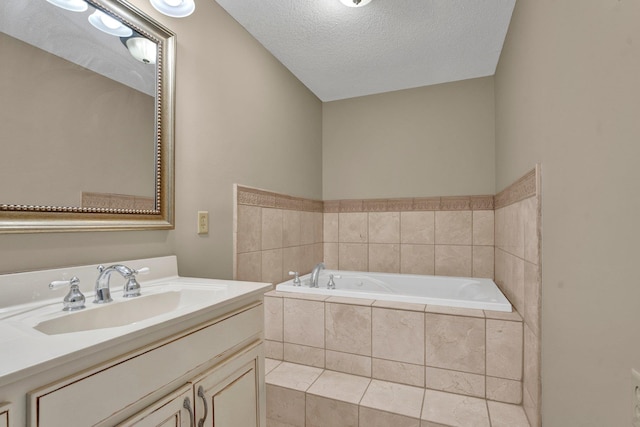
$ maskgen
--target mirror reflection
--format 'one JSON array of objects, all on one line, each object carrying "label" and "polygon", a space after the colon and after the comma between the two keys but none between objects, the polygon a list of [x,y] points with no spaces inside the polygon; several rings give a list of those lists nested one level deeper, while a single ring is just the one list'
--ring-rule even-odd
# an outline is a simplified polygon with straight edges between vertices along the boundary
[{"label": "mirror reflection", "polygon": [[83,0],[2,0],[0,7],[0,124],[0,205],[25,205],[87,208],[155,210],[158,178],[156,132],[157,91],[156,44],[120,21],[117,17],[96,8]]}]

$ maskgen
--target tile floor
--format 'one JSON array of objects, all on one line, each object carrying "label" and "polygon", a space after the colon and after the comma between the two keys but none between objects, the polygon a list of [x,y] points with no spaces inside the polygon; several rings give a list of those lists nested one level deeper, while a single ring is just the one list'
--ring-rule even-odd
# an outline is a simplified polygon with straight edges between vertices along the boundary
[{"label": "tile floor", "polygon": [[447,427],[529,427],[523,408],[519,406],[374,379],[302,365],[266,359],[265,363],[267,391],[267,427],[274,427]]}]

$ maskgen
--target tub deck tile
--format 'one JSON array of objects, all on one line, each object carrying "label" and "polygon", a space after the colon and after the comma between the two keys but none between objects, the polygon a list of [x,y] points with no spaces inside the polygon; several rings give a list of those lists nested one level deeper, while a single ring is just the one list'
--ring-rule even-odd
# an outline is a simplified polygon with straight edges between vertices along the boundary
[{"label": "tub deck tile", "polygon": [[[353,375],[267,359],[265,363],[272,370],[266,375],[268,426],[297,426],[305,417],[308,425],[336,425],[337,420],[344,416],[350,419],[348,425],[357,425],[365,427],[385,427],[390,425],[401,427],[530,427],[523,406],[491,401],[474,397],[373,379],[365,376]],[[300,408],[305,400],[306,395],[306,415],[300,413]],[[285,403],[273,400],[284,399]]]}]

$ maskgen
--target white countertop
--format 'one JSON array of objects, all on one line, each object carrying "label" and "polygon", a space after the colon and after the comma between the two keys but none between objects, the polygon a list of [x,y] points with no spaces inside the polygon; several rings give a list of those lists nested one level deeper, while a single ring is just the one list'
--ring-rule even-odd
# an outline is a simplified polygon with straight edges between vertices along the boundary
[{"label": "white countertop", "polygon": [[[100,310],[100,306],[92,305],[93,285],[97,276],[96,266],[84,266],[36,272],[0,275],[0,294],[4,303],[0,310],[0,387],[56,366],[130,342],[135,343],[135,349],[147,344],[149,340],[158,339],[160,333],[191,327],[222,314],[226,308],[243,299],[259,299],[263,293],[273,288],[270,283],[260,283],[210,279],[178,277],[175,256],[150,259],[118,262],[137,269],[147,266],[152,270],[148,276],[138,276],[142,291],[142,298],[155,292],[166,291],[167,287],[178,290],[182,287],[206,290],[206,297],[189,303],[175,310],[123,326],[49,335],[34,329],[37,324],[45,320],[74,314],[71,312],[63,312],[62,299],[68,290],[48,292],[49,281],[68,278],[72,275],[94,278],[83,281],[81,288],[86,297],[87,310]],[[112,294],[115,304],[122,300],[121,287],[113,274]],[[8,305],[6,296],[11,296],[14,303],[20,302],[19,296],[23,296],[21,304]],[[55,298],[50,298],[52,294],[57,294]],[[31,299],[24,301],[25,295]]]}]

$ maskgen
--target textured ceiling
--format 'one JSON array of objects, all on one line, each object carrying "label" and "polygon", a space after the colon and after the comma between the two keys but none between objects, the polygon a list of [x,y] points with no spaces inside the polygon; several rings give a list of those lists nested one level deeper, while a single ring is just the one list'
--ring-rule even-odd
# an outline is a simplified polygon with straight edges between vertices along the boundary
[{"label": "textured ceiling", "polygon": [[359,8],[346,7],[337,0],[215,0],[243,26],[300,80],[323,101],[329,101],[466,79],[493,75],[499,58],[514,6],[516,0],[372,0],[370,4]]}]

